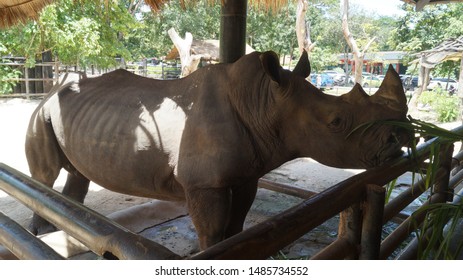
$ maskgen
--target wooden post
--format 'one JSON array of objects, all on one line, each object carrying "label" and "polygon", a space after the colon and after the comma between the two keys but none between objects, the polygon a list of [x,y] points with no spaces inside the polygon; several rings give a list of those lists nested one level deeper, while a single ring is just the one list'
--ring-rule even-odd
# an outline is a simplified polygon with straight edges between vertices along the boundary
[{"label": "wooden post", "polygon": [[[362,217],[362,213],[360,203],[356,203],[340,213],[340,219],[338,231],[338,239],[345,239],[352,245],[356,247],[360,243],[361,233]],[[356,250],[346,257],[348,259],[358,259],[358,250]]]},{"label": "wooden post", "polygon": [[247,4],[247,0],[222,0],[220,35],[220,52],[219,57],[221,63],[233,63],[245,54],[246,40],[246,26]]},{"label": "wooden post", "polygon": [[147,67],[147,59],[145,58],[144,57],[142,61],[143,63],[143,70],[142,75],[146,77],[148,72]]},{"label": "wooden post", "polygon": [[363,218],[361,240],[360,259],[371,260],[379,259],[382,229],[382,225],[385,197],[385,190],[383,187],[375,185],[367,185],[366,190],[366,200],[363,207]]},{"label": "wooden post", "polygon": [[[43,77],[47,79],[52,78],[53,78],[53,68],[51,64],[48,66],[44,66],[43,71]],[[47,51],[43,53],[42,54],[42,61],[45,63],[52,63],[53,61],[53,59],[51,51]],[[44,81],[43,86],[43,92],[46,93],[50,91],[53,86],[53,82],[51,81]]]},{"label": "wooden post", "polygon": [[55,84],[53,85],[59,84],[60,80],[59,82],[59,62],[56,60],[54,64],[54,82]]},{"label": "wooden post", "polygon": [[434,193],[440,194],[439,197],[441,197],[439,202],[448,202],[452,201],[454,196],[453,191],[449,186],[450,174],[452,167],[453,151],[454,147],[453,143],[449,144],[442,144],[441,149],[439,152],[439,165],[438,170],[443,169],[445,172],[445,176],[443,176],[435,182]]},{"label": "wooden post", "polygon": [[25,77],[26,96],[27,97],[25,98],[30,99],[29,92],[29,76],[28,69],[25,65],[24,69]]}]

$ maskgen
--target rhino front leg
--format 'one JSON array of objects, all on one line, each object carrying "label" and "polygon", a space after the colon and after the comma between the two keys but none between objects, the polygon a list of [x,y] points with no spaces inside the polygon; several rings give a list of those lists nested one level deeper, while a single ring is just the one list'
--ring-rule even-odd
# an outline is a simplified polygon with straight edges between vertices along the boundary
[{"label": "rhino front leg", "polygon": [[231,201],[231,190],[228,188],[199,188],[201,189],[190,190],[186,192],[189,213],[197,232],[201,251],[221,241],[225,238],[226,229],[230,219]]},{"label": "rhino front leg", "polygon": [[257,182],[248,185],[244,185],[237,187],[232,190],[232,199],[231,214],[229,222],[226,229],[225,238],[227,238],[239,233],[243,230],[244,222],[248,212],[252,205],[256,195],[257,189]]}]

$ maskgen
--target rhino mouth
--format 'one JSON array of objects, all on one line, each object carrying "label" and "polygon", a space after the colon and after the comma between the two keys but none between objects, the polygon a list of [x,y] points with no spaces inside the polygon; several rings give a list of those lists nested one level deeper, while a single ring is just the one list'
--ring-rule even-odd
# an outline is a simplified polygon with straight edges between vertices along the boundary
[{"label": "rhino mouth", "polygon": [[385,140],[381,141],[380,149],[370,158],[368,165],[374,167],[379,166],[391,161],[395,160],[404,154],[403,147],[407,145],[409,141],[410,137],[406,131],[400,130],[394,130],[390,132],[388,137],[385,137]]}]

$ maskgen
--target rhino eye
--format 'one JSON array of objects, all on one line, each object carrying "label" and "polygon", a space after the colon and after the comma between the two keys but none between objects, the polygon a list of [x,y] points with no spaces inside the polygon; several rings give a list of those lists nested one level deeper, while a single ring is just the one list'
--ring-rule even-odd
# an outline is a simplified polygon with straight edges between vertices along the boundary
[{"label": "rhino eye", "polygon": [[333,132],[335,133],[344,131],[345,127],[345,122],[341,117],[337,116],[336,117],[332,119],[332,121],[328,124],[328,128]]},{"label": "rhino eye", "polygon": [[341,118],[339,117],[334,118],[330,123],[329,126],[333,128],[338,127],[341,123]]}]

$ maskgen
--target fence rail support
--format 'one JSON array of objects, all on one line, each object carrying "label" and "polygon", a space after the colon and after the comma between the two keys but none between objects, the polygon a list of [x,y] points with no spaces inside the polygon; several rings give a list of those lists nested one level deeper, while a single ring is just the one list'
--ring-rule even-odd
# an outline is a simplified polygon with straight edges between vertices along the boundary
[{"label": "fence rail support", "polygon": [[60,260],[64,258],[42,241],[34,236],[20,225],[15,222],[2,213],[0,211],[0,244],[4,245],[10,252],[20,259],[49,260]]},{"label": "fence rail support", "polygon": [[361,239],[360,254],[359,259],[370,260],[374,260],[379,259],[381,240],[382,227],[383,223],[382,222],[385,198],[385,188],[372,184],[366,186],[366,197],[365,202],[363,205],[363,218]]}]

